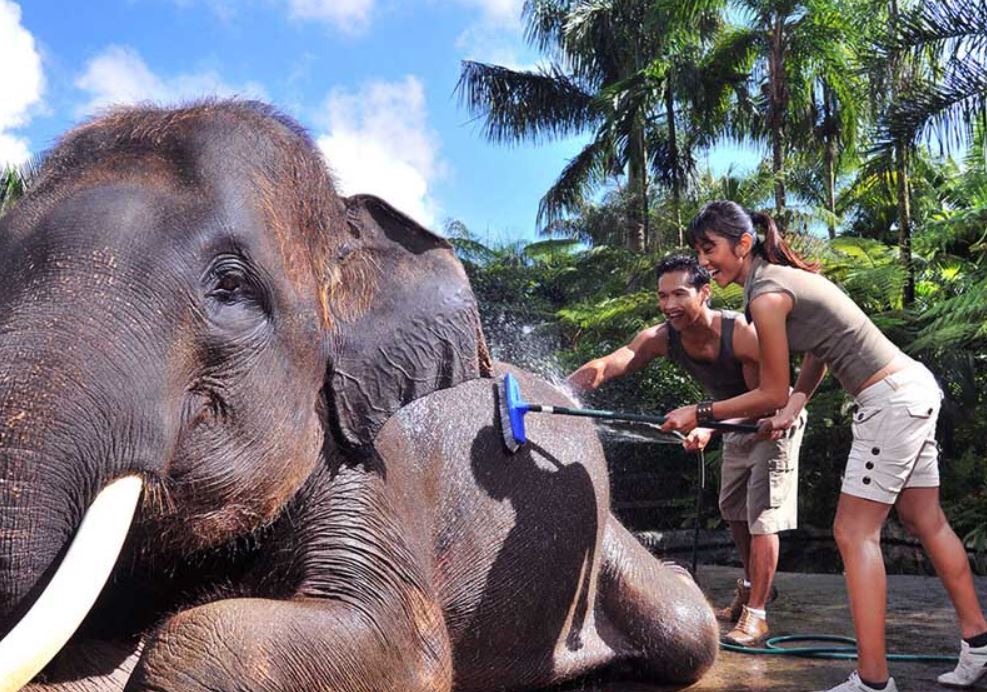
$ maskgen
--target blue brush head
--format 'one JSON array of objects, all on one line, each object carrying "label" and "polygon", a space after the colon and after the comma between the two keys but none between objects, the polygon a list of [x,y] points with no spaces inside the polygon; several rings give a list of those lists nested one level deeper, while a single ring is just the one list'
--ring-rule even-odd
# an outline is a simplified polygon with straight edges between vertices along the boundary
[{"label": "blue brush head", "polygon": [[517,443],[522,445],[526,443],[526,437],[524,421],[524,415],[529,409],[529,404],[522,399],[518,383],[512,374],[508,373],[504,377],[504,388],[505,400],[512,436]]}]

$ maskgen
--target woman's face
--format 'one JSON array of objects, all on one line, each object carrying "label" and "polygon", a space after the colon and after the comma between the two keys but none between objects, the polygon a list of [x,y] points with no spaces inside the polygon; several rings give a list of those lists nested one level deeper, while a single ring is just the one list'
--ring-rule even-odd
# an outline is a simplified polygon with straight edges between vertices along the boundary
[{"label": "woman's face", "polygon": [[743,239],[735,244],[729,239],[713,231],[700,238],[695,247],[700,265],[709,271],[713,279],[719,286],[724,287],[732,283],[742,284],[746,277],[744,273],[744,259],[749,252],[749,248],[745,249],[745,244]]}]

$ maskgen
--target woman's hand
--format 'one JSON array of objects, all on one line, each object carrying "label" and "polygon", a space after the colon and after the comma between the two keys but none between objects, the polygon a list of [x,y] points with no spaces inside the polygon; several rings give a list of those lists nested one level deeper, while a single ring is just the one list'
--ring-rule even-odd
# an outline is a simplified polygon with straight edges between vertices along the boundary
[{"label": "woman's hand", "polygon": [[665,415],[666,421],[660,428],[665,432],[669,432],[675,430],[687,434],[697,427],[696,410],[696,405],[690,405],[678,408]]},{"label": "woman's hand", "polygon": [[606,367],[605,360],[597,358],[586,363],[568,376],[567,380],[570,385],[578,391],[595,390],[604,382]]},{"label": "woman's hand", "polygon": [[766,439],[777,440],[782,438],[789,433],[786,432],[797,422],[798,416],[794,416],[782,410],[774,416],[767,418],[760,419],[758,422],[758,431],[757,435],[758,439]]},{"label": "woman's hand", "polygon": [[688,451],[699,451],[704,449],[708,445],[713,433],[712,429],[696,427],[688,434],[683,441],[683,447]]},{"label": "woman's hand", "polygon": [[792,393],[785,407],[776,412],[774,416],[762,419],[758,421],[759,430],[758,435],[759,439],[770,439],[777,440],[786,435],[788,430],[797,424],[800,415],[807,401],[806,394],[797,391]]}]

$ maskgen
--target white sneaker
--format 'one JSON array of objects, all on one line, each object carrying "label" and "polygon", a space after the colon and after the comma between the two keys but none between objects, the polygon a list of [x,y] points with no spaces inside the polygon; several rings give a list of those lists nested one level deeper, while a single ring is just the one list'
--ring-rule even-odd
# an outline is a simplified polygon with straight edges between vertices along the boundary
[{"label": "white sneaker", "polygon": [[961,650],[957,666],[953,671],[938,676],[938,682],[943,685],[954,687],[969,687],[975,684],[987,671],[987,645],[977,648],[973,648],[965,641],[961,639]]},{"label": "white sneaker", "polygon": [[826,691],[821,692],[898,692],[894,679],[890,678],[885,688],[880,691],[875,690],[862,682],[859,676],[858,672],[854,671],[846,681]]}]

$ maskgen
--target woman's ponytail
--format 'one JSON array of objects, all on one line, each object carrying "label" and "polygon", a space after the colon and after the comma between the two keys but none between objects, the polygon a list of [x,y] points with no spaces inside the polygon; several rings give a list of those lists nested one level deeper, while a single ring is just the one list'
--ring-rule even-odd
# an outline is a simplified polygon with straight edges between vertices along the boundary
[{"label": "woman's ponytail", "polygon": [[[774,220],[768,214],[748,211],[735,202],[727,200],[719,200],[706,203],[687,228],[688,243],[695,245],[709,234],[715,234],[729,239],[734,246],[746,235],[752,236],[754,242],[754,251],[770,263],[789,266],[817,273],[821,264],[808,262],[792,249],[785,241]],[[757,225],[763,229],[764,241],[759,240],[755,231]]]},{"label": "woman's ponytail", "polygon": [[769,263],[789,266],[812,272],[818,272],[820,268],[819,262],[809,262],[802,257],[787,244],[772,217],[765,213],[753,211],[747,211],[754,225],[763,228],[764,241],[757,244],[756,249]]}]

